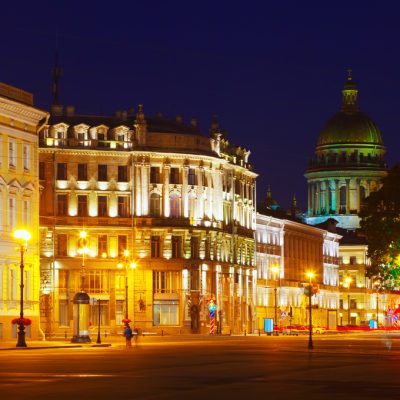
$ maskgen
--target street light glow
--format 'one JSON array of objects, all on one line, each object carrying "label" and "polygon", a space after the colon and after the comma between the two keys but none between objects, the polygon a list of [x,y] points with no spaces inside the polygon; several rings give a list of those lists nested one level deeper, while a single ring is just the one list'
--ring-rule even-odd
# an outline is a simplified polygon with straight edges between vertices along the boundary
[{"label": "street light glow", "polygon": [[311,282],[311,279],[315,277],[315,275],[312,271],[308,271],[307,270],[306,275],[310,280]]},{"label": "street light glow", "polygon": [[14,238],[20,240],[24,240],[22,241],[28,242],[31,238],[31,233],[28,231],[24,229],[19,229],[14,232]]}]

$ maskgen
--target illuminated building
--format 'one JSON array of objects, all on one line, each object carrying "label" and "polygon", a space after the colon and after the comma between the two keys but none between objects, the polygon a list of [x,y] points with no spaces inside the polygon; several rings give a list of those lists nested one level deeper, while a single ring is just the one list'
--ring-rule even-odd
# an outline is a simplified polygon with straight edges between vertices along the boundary
[{"label": "illuminated building", "polygon": [[[40,134],[40,182],[43,187],[40,204],[40,222],[42,238],[41,259],[42,277],[51,283],[51,291],[41,298],[44,317],[43,322],[47,335],[70,335],[72,326],[72,297],[79,290],[81,270],[84,277],[84,288],[91,298],[100,299],[101,331],[119,332],[126,314],[135,326],[145,330],[173,332],[208,332],[209,317],[206,301],[214,295],[217,306],[217,325],[224,332],[240,332],[253,330],[255,311],[255,275],[254,242],[255,220],[254,199],[256,174],[252,171],[248,161],[250,151],[232,146],[214,120],[208,137],[201,135],[194,120],[186,127],[179,116],[172,121],[160,116],[146,118],[141,105],[137,113],[121,112],[112,117],[75,115],[70,106],[63,115],[61,106],[55,106],[49,122]],[[88,233],[88,252],[83,269],[78,246],[79,231],[83,229]],[[98,306],[92,305],[91,320],[95,328],[98,322]],[[135,261],[136,269],[116,268],[122,262]],[[124,259],[124,250],[129,250],[129,260]],[[128,311],[124,303],[128,297]]]},{"label": "illuminated building", "polygon": [[[257,231],[256,235],[257,249],[257,304],[258,328],[262,328],[264,318],[272,318],[274,314],[274,292],[276,287],[277,296],[278,318],[277,325],[282,326],[298,324],[305,325],[308,319],[307,300],[304,289],[308,282],[306,276],[306,271],[312,271],[315,277],[313,283],[318,286],[318,293],[312,297],[314,326],[336,328],[337,322],[337,311],[339,307],[339,245],[340,235],[315,227],[286,219],[281,219],[257,213]],[[274,270],[278,270],[278,275],[274,274]]]},{"label": "illuminated building", "polygon": [[19,316],[20,290],[20,256],[19,247],[13,236],[14,230],[23,228],[29,230],[32,236],[24,260],[24,303],[25,317],[32,321],[32,325],[26,327],[27,338],[38,338],[40,334],[39,311],[39,290],[41,286],[39,268],[39,192],[37,146],[37,130],[41,128],[40,121],[44,119],[47,114],[33,106],[33,95],[20,89],[0,83],[0,230],[1,234],[0,249],[0,339],[7,339],[16,338],[16,326],[11,321]]},{"label": "illuminated building", "polygon": [[[342,107],[326,124],[320,133],[315,152],[315,156],[311,161],[305,174],[308,184],[308,211],[305,219],[307,223],[329,230],[342,236],[339,249],[340,261],[340,300],[338,325],[367,325],[371,319],[376,319],[376,290],[371,280],[365,277],[365,269],[368,264],[366,238],[360,235],[358,231],[360,219],[358,215],[362,200],[382,186],[382,180],[387,174],[387,167],[384,157],[386,151],[379,128],[368,116],[359,110],[357,97],[358,92],[350,71],[342,92],[343,96]],[[396,294],[381,294],[378,304],[382,324],[387,307],[396,307],[400,299]]]},{"label": "illuminated building", "polygon": [[343,101],[341,109],[326,124],[319,136],[315,152],[315,157],[311,161],[305,174],[308,184],[308,210],[306,219],[307,223],[314,225],[333,217],[338,221],[338,227],[353,230],[359,227],[359,214],[361,201],[372,192],[380,188],[382,178],[387,175],[387,166],[384,159],[385,149],[379,128],[370,118],[359,110],[357,99],[358,91],[349,73],[349,75],[343,89]]}]

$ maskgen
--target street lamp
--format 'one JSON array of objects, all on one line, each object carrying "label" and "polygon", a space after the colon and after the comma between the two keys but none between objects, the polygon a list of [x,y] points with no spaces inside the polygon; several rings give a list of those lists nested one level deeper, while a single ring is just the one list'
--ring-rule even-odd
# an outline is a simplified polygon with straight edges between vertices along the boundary
[{"label": "street lamp", "polygon": [[[123,253],[124,258],[123,262],[119,262],[116,267],[120,269],[125,268],[125,320],[128,320],[128,270],[131,269],[135,269],[136,267],[136,263],[132,260],[130,260],[130,254],[129,250],[125,249]],[[133,324],[134,322],[134,315],[133,317]]]},{"label": "street lamp", "polygon": [[350,285],[352,281],[352,278],[349,276],[347,276],[344,280],[346,286],[348,290],[348,321],[348,325],[350,325]]},{"label": "street lamp", "polygon": [[374,284],[376,288],[376,326],[378,330],[379,324],[378,316],[379,310],[379,281],[375,281]]},{"label": "street lamp", "polygon": [[312,292],[313,294],[312,279],[313,279],[315,275],[312,271],[308,271],[307,273],[306,271],[306,275],[309,279],[308,291],[307,291],[309,299],[309,336],[308,349],[313,349],[312,332]]},{"label": "street lamp", "polygon": [[277,315],[277,282],[278,278],[279,268],[278,266],[273,266],[271,269],[271,271],[274,277],[275,282],[274,293],[274,326],[276,329],[277,325],[278,318]]},{"label": "street lamp", "polygon": [[24,283],[24,254],[27,249],[27,244],[31,237],[31,233],[23,229],[19,229],[14,232],[14,237],[20,244],[20,257],[21,255],[20,264],[20,270],[21,274],[20,285],[20,317],[18,321],[18,339],[16,347],[27,347],[25,339],[24,311],[23,307]]},{"label": "street lamp", "polygon": [[89,251],[87,233],[86,231],[80,231],[78,242],[78,254],[82,254],[81,277],[81,287],[80,292],[76,293],[73,300],[73,337],[71,340],[72,343],[86,343],[91,342],[89,334],[89,311],[90,296],[84,291],[85,269],[85,256]]}]

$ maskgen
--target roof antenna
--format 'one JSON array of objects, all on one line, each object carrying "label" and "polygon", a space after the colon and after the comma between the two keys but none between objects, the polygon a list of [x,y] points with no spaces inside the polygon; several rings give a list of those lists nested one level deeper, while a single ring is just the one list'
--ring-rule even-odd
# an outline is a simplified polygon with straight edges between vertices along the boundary
[{"label": "roof antenna", "polygon": [[56,44],[55,59],[54,66],[52,70],[52,106],[58,106],[60,105],[59,100],[59,81],[62,75],[62,71],[60,66],[59,65],[59,48],[58,33],[57,31],[56,38]]}]

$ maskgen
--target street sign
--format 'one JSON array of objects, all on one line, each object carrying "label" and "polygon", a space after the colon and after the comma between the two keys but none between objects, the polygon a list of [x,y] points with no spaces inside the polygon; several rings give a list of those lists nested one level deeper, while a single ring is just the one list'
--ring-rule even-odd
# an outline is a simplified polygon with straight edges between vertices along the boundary
[{"label": "street sign", "polygon": [[286,312],[281,312],[280,315],[281,319],[285,319],[287,316]]}]

